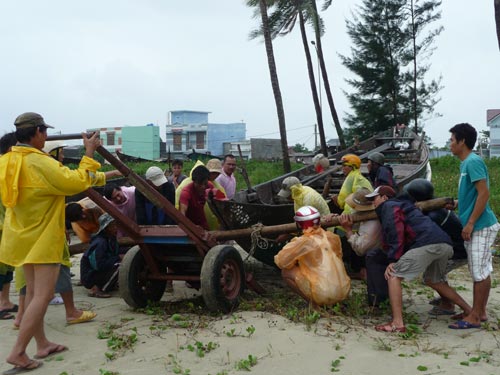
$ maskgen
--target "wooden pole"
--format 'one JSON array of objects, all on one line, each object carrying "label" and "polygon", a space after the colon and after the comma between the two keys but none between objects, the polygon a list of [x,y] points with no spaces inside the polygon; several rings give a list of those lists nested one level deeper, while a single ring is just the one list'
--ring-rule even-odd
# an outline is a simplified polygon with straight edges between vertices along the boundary
[{"label": "wooden pole", "polygon": [[[231,240],[248,237],[257,229],[252,227],[242,229],[219,231],[214,231],[210,233],[219,241]],[[297,231],[296,223],[291,223],[289,224],[285,224],[273,226],[263,226],[260,230],[260,234],[263,236],[272,236],[287,233],[292,233]],[[430,211],[441,208],[454,203],[453,198],[438,198],[426,201],[418,202],[415,204],[423,211]],[[377,219],[376,211],[365,211],[350,214],[350,215],[354,223],[368,220]],[[325,228],[339,225],[339,221],[337,217],[333,217],[329,222],[322,219],[321,226]]]}]

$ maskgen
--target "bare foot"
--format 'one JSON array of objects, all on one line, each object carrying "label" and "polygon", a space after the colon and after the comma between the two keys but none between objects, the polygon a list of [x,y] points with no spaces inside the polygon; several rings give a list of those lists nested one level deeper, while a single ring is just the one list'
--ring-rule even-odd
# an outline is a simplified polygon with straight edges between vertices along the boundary
[{"label": "bare foot", "polygon": [[13,355],[12,354],[7,357],[6,362],[14,366],[20,367],[24,367],[29,366],[30,362],[32,361],[24,351],[23,353],[17,356]]},{"label": "bare foot", "polygon": [[66,346],[50,342],[49,343],[46,347],[37,350],[37,354],[34,357],[38,359],[42,359],[54,354],[60,353],[66,351],[68,348]]}]

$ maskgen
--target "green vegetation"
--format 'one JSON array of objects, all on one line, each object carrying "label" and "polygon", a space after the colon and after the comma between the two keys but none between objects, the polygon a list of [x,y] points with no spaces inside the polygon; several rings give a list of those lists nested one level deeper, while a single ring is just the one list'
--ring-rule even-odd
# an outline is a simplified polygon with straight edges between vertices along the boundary
[{"label": "green vegetation", "polygon": [[[435,196],[440,197],[448,196],[457,198],[458,192],[458,186],[459,168],[460,162],[458,158],[451,156],[447,156],[431,160],[432,175],[432,179],[435,189]],[[491,159],[484,159],[489,172],[490,180],[490,204],[493,210],[500,219],[500,190],[491,187],[500,186],[500,158],[493,158]]]}]

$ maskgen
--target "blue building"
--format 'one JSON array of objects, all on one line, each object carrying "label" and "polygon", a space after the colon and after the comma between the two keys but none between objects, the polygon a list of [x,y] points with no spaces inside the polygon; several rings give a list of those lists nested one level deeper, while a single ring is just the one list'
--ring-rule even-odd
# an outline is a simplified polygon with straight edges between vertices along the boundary
[{"label": "blue building", "polygon": [[193,150],[200,153],[206,153],[214,155],[222,155],[224,152],[223,145],[224,143],[244,141],[246,137],[246,124],[242,122],[222,124],[216,123],[209,123],[208,118],[209,112],[185,110],[178,110],[169,112],[169,118],[166,127],[166,147],[174,153],[189,153]]}]

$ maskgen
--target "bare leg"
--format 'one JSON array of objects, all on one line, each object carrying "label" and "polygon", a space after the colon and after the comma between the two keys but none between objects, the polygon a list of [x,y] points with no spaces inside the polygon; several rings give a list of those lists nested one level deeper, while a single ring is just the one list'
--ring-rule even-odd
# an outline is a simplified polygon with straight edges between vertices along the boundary
[{"label": "bare leg", "polygon": [[73,291],[66,291],[68,292],[64,292],[60,293],[61,297],[63,300],[65,308],[66,314],[66,320],[68,321],[76,319],[82,316],[83,312],[83,311],[76,308],[74,302],[73,295]]},{"label": "bare leg", "polygon": [[479,282],[474,282],[473,291],[473,304],[472,309],[468,315],[462,319],[473,324],[480,324],[482,320],[486,320],[487,318],[486,308],[488,300],[491,287],[491,279],[489,275],[486,279]]},{"label": "bare leg", "polygon": [[35,338],[37,346],[37,354],[42,356],[57,347],[58,345],[49,341],[45,336],[44,327],[44,318],[49,302],[54,294],[54,288],[59,272],[59,265],[51,264],[25,264],[23,267],[27,284],[26,307],[24,315],[21,323],[18,337],[15,344],[7,358],[7,362],[16,366],[25,366],[30,363],[30,359],[26,353],[26,348],[33,337]]},{"label": "bare leg", "polygon": [[427,285],[437,291],[438,293],[442,297],[444,301],[450,301],[451,306],[458,305],[467,315],[471,311],[471,307],[458,293],[445,282],[431,283],[430,281],[426,281]]},{"label": "bare leg", "polygon": [[0,310],[9,309],[13,308],[14,304],[10,301],[10,282],[8,283],[4,283],[2,288],[0,292]]},{"label": "bare leg", "polygon": [[24,294],[21,295],[21,294],[20,293],[18,302],[19,308],[14,321],[14,326],[19,328],[24,314],[25,308],[25,299],[26,299]]},{"label": "bare leg", "polygon": [[398,328],[404,326],[403,316],[402,311],[402,289],[401,284],[403,279],[399,277],[391,277],[388,279],[389,297],[390,301],[393,320],[392,321],[393,326]]}]

